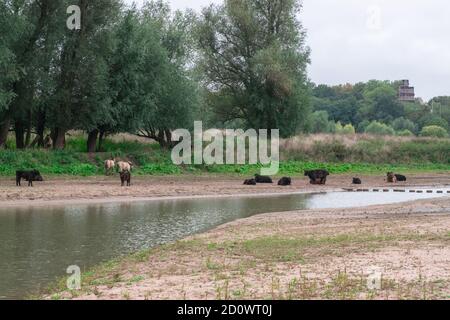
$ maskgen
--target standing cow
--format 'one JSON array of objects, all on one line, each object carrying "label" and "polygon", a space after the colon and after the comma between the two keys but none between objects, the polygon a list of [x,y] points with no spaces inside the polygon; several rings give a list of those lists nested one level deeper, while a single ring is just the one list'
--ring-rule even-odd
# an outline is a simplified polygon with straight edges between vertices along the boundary
[{"label": "standing cow", "polygon": [[316,185],[324,185],[326,184],[327,176],[329,176],[330,175],[328,171],[326,170],[307,170],[304,172],[304,176],[308,176],[310,180],[310,183]]},{"label": "standing cow", "polygon": [[130,171],[126,170],[123,170],[120,174],[121,184],[122,188],[125,184],[126,182],[127,187],[131,186],[131,175]]},{"label": "standing cow", "polygon": [[33,187],[33,181],[40,181],[40,182],[44,181],[39,171],[37,170],[25,171],[20,170],[16,171],[16,186],[21,186],[21,180],[23,179],[27,181],[28,181],[28,185],[29,187]]}]

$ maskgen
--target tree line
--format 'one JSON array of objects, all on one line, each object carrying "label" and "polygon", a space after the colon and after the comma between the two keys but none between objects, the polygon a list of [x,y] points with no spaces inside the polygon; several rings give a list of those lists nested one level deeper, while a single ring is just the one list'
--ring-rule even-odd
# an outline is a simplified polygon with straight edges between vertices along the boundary
[{"label": "tree line", "polygon": [[[64,149],[67,133],[74,129],[87,132],[87,148],[89,152],[100,151],[106,135],[125,132],[154,139],[163,147],[171,147],[171,132],[178,128],[191,128],[194,120],[203,120],[208,126],[237,128],[280,129],[281,136],[287,137],[303,132],[365,131],[370,126],[387,126],[397,132],[408,130],[416,135],[422,128],[433,125],[448,129],[450,98],[444,97],[436,98],[426,104],[417,103],[403,104],[397,100],[397,83],[377,81],[333,87],[310,83],[307,74],[307,66],[310,62],[310,50],[306,43],[306,32],[299,19],[301,0],[226,0],[220,5],[207,6],[197,13],[190,10],[172,11],[168,3],[160,0],[147,2],[142,8],[127,5],[121,0],[2,0],[0,4],[0,147],[8,147],[8,138],[13,134],[15,148],[44,147],[51,140],[53,149]],[[81,10],[81,30],[69,30],[66,24],[67,8],[77,4]]]},{"label": "tree line", "polygon": [[354,132],[393,135],[417,135],[448,136],[450,119],[450,97],[436,97],[427,102],[417,99],[413,102],[401,102],[398,98],[399,81],[381,81],[373,80],[366,83],[349,84],[336,86],[319,85],[311,84],[313,112],[311,116],[311,132],[322,133],[338,132],[349,133]]},{"label": "tree line", "polygon": [[[304,126],[303,115],[307,113],[308,103],[306,67],[310,54],[305,44],[305,35],[297,16],[301,6],[297,0],[228,0],[221,5],[205,7],[200,14],[189,11],[172,11],[167,3],[160,1],[149,1],[141,8],[127,6],[120,0],[3,0],[0,5],[0,147],[6,147],[9,133],[14,132],[17,149],[44,145],[46,136],[50,136],[55,150],[64,148],[66,135],[71,130],[84,130],[88,135],[88,152],[99,150],[105,135],[121,132],[126,132],[154,139],[167,148],[171,145],[171,130],[178,128],[190,128],[196,118],[212,123],[236,122],[245,127],[260,128],[282,128],[284,136],[293,134]],[[75,4],[81,9],[81,30],[69,30],[66,25],[68,7]]]}]

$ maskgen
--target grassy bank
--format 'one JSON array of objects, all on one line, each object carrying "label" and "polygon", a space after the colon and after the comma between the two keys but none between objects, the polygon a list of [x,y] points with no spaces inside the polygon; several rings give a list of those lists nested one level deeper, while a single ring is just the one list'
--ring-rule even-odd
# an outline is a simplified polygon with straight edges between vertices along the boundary
[{"label": "grassy bank", "polygon": [[[301,175],[304,170],[318,168],[327,168],[332,174],[347,173],[376,174],[380,172],[393,171],[409,173],[414,172],[450,172],[450,139],[386,138],[366,136],[337,136],[315,135],[306,137],[301,136],[282,141],[280,148],[281,154],[280,175]],[[255,165],[216,165],[212,166],[200,165],[177,166],[172,163],[169,151],[162,149],[156,144],[130,139],[107,139],[104,144],[104,152],[93,154],[86,153],[85,137],[77,137],[68,138],[66,150],[60,151],[50,151],[35,149],[20,151],[13,149],[0,151],[0,175],[5,176],[14,175],[17,169],[28,169],[35,168],[47,175],[63,175],[86,176],[100,175],[104,173],[103,164],[106,159],[115,158],[132,161],[135,165],[134,175],[160,175],[205,174],[209,173],[218,174],[251,175],[258,171],[261,166]]]}]

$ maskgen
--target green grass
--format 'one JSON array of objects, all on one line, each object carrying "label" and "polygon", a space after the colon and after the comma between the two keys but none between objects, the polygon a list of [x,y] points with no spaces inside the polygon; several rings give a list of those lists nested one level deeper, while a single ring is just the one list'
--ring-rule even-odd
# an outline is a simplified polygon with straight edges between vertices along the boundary
[{"label": "green grass", "polygon": [[[21,151],[12,149],[0,151],[0,176],[13,176],[16,170],[37,169],[43,174],[50,175],[92,176],[104,174],[103,164],[106,159],[115,158],[132,161],[135,165],[134,175],[159,175],[204,174],[216,174],[246,176],[251,176],[260,171],[261,165],[191,165],[177,166],[171,162],[170,151],[162,149],[156,144],[149,144],[132,141],[115,142],[109,139],[105,140],[103,148],[106,151],[92,155],[86,153],[85,137],[73,137],[68,139],[66,149],[62,151],[51,151],[32,149]],[[316,143],[313,148],[316,152],[313,155],[310,151],[290,150],[282,153],[279,175],[287,175],[291,176],[302,175],[304,170],[324,168],[335,174],[355,173],[362,174],[378,174],[390,171],[406,173],[423,172],[450,172],[450,143],[445,140],[410,142],[388,142],[380,140],[362,140],[349,148],[336,141]]]}]

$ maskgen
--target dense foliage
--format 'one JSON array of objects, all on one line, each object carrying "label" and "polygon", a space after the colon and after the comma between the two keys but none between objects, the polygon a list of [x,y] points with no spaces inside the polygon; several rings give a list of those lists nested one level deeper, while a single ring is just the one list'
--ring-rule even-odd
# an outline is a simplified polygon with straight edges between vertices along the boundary
[{"label": "dense foliage", "polygon": [[320,132],[326,133],[335,132],[332,123],[351,124],[361,133],[370,133],[391,135],[396,134],[400,135],[419,134],[425,126],[438,126],[447,131],[449,127],[450,115],[450,97],[437,97],[424,104],[419,98],[414,102],[399,102],[398,93],[399,82],[379,81],[373,80],[366,83],[349,84],[336,86],[319,85],[311,84],[313,111],[311,118],[311,132],[315,133]]},{"label": "dense foliage", "polygon": [[[96,150],[98,140],[102,141],[106,134],[121,132],[139,133],[155,139],[165,146],[170,138],[170,131],[190,124],[196,109],[198,88],[190,73],[189,60],[191,43],[190,34],[194,20],[189,12],[172,12],[164,2],[150,2],[140,10],[124,6],[121,0],[72,1],[34,0],[25,1],[10,0],[1,2],[0,77],[0,146],[5,146],[9,130],[15,131],[17,149],[33,146],[44,146],[44,138],[49,132],[55,149],[64,149],[67,132],[74,129],[83,130],[88,133],[87,149],[91,152]],[[77,4],[81,9],[81,30],[71,30],[65,25],[69,15],[65,12],[71,4]]]}]

